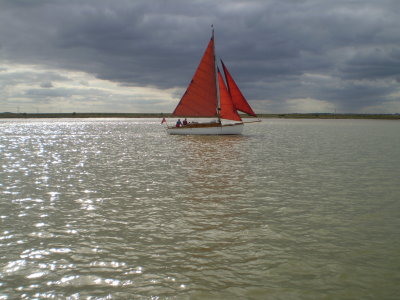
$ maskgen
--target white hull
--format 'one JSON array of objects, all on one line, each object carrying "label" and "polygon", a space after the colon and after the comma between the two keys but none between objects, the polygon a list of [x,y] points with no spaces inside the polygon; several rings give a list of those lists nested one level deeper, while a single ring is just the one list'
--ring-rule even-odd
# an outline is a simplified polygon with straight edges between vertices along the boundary
[{"label": "white hull", "polygon": [[201,126],[191,126],[191,125],[180,127],[167,127],[167,133],[173,135],[238,135],[242,134],[243,129],[245,124],[241,123],[237,123],[235,124],[228,124],[224,125],[218,124],[207,124],[198,124]]}]

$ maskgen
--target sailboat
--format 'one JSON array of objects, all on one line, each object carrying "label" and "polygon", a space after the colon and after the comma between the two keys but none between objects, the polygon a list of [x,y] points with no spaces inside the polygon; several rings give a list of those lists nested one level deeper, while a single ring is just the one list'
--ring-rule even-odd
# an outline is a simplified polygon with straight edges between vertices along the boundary
[{"label": "sailboat", "polygon": [[184,94],[172,114],[173,116],[178,117],[213,118],[216,120],[209,122],[191,122],[186,124],[174,126],[167,126],[167,133],[174,135],[237,135],[242,133],[244,127],[244,123],[238,111],[243,112],[250,116],[257,117],[238,87],[222,60],[221,63],[225,77],[225,82],[217,65],[216,61],[214,41],[214,29],[211,38],[192,79]]}]

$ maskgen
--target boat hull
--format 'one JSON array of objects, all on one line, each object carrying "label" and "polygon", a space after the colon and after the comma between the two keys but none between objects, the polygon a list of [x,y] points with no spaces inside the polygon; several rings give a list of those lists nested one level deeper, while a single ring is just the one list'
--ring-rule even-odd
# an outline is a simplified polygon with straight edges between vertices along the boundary
[{"label": "boat hull", "polygon": [[228,124],[208,123],[202,123],[198,124],[191,124],[186,126],[178,127],[167,127],[167,133],[171,135],[238,135],[242,134],[243,129],[245,125],[242,123]]}]

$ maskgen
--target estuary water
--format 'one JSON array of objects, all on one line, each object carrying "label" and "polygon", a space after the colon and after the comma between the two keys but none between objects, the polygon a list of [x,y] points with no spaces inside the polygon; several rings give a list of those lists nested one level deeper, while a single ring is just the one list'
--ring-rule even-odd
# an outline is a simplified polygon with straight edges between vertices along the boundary
[{"label": "estuary water", "polygon": [[157,119],[19,119],[0,121],[0,299],[313,299],[399,299],[400,289],[400,123],[396,121],[358,120],[309,120],[265,119],[260,123],[246,125],[243,136],[168,136]]}]

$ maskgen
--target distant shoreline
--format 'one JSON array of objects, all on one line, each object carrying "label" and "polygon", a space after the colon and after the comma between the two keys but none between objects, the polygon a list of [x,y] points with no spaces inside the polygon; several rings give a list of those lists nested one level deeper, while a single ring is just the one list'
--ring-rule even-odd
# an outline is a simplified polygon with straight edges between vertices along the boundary
[{"label": "distant shoreline", "polygon": [[[0,119],[21,118],[162,118],[178,118],[166,113],[14,113],[7,112],[3,113],[0,113]],[[338,114],[320,113],[298,114],[294,114],[259,114],[258,118],[276,118],[299,119],[371,119],[394,120],[400,120],[400,114]]]}]

